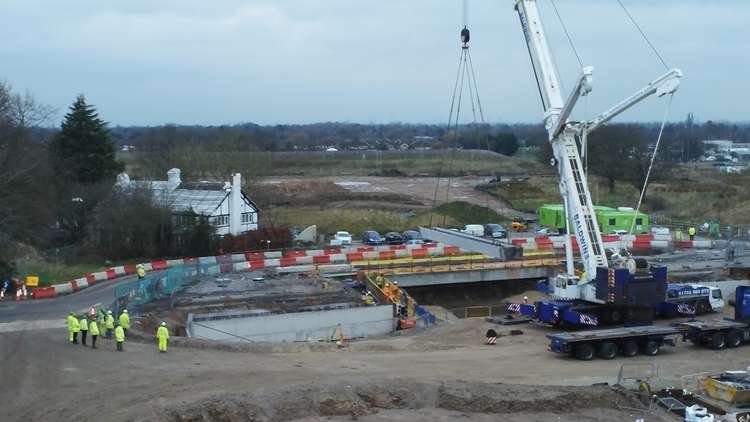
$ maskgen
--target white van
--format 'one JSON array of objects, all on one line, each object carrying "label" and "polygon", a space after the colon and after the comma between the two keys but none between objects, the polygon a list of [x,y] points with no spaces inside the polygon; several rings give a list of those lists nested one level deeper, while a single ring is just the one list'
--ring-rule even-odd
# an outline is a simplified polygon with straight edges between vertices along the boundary
[{"label": "white van", "polygon": [[484,226],[479,224],[468,224],[470,225],[466,225],[462,231],[464,233],[476,236],[481,237],[484,235]]}]

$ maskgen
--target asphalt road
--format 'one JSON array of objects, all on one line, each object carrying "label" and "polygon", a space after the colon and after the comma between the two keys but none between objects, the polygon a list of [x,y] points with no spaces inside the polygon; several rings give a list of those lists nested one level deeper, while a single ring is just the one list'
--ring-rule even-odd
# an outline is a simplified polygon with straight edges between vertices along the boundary
[{"label": "asphalt road", "polygon": [[135,280],[137,276],[131,275],[114,280],[101,282],[75,293],[50,299],[18,301],[8,301],[0,302],[0,324],[19,321],[42,321],[59,319],[63,324],[69,312],[83,313],[94,304],[100,303],[106,306],[112,303],[116,286],[129,281]]}]

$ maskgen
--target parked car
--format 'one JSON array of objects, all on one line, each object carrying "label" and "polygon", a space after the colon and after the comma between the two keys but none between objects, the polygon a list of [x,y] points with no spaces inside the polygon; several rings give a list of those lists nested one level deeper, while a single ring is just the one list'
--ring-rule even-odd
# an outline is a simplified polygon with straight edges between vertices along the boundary
[{"label": "parked car", "polygon": [[609,233],[612,235],[616,235],[621,236],[630,234],[629,233],[629,231],[625,230],[614,230]]},{"label": "parked car", "polygon": [[507,231],[502,225],[494,223],[484,224],[484,236],[494,238],[507,238]]},{"label": "parked car", "polygon": [[367,245],[379,245],[384,243],[384,239],[382,237],[377,231],[371,230],[367,230],[362,233],[362,242]]},{"label": "parked car", "polygon": [[389,232],[384,235],[385,242],[388,244],[400,244],[404,243],[404,240],[401,234],[397,232]]},{"label": "parked car", "polygon": [[539,228],[536,232],[536,234],[541,235],[549,236],[550,235],[559,235],[560,233],[557,229],[553,229],[548,227],[541,227],[543,228]]},{"label": "parked car", "polygon": [[484,235],[484,228],[482,225],[478,224],[467,224],[461,232],[475,236],[479,236],[480,237]]},{"label": "parked car", "polygon": [[343,246],[352,244],[352,237],[350,233],[345,231],[337,231],[330,243],[331,246]]},{"label": "parked car", "polygon": [[407,230],[402,233],[402,236],[404,240],[404,241],[415,240],[422,240],[422,237],[420,232],[416,230]]},{"label": "parked car", "polygon": [[425,243],[421,236],[421,232],[414,230],[407,230],[402,233],[402,236],[406,245],[421,245]]}]

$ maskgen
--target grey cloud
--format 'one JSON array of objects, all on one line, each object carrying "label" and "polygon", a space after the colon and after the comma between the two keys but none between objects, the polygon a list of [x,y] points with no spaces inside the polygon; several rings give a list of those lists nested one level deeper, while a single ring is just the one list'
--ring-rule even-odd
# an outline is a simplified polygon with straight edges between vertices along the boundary
[{"label": "grey cloud", "polygon": [[[0,58],[4,65],[0,77],[63,111],[79,91],[84,93],[98,106],[103,117],[116,124],[161,124],[165,122],[215,124],[248,121],[263,123],[328,121],[389,122],[445,122],[458,56],[458,32],[462,21],[460,0],[358,1],[347,0],[161,1],[8,1],[0,3]],[[744,47],[749,32],[750,4],[744,1],[623,0],[671,65],[683,68],[686,78],[673,106],[672,117],[680,120],[690,110],[703,119],[749,120],[744,107],[749,89],[738,81],[750,63]],[[577,111],[578,117],[592,116],[659,75],[664,70],[613,0],[556,0],[585,64],[595,65],[595,92]],[[470,0],[469,21],[473,36],[472,51],[485,111],[492,122],[539,121],[540,108],[522,35],[510,0]],[[564,82],[570,85],[580,70],[547,0],[539,1]],[[659,120],[664,102],[650,101],[621,117],[627,120]]]}]

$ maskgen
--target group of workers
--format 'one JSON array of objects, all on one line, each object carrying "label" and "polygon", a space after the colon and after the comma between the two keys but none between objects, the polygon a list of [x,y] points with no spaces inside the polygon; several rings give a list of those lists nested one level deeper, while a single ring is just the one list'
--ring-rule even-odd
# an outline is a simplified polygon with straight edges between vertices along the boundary
[{"label": "group of workers", "polygon": [[[87,314],[78,317],[75,313],[71,312],[67,318],[68,334],[69,343],[78,344],[78,336],[80,332],[81,344],[87,346],[87,336],[90,331],[91,337],[91,345],[93,349],[97,349],[96,344],[98,338],[101,334],[101,329],[103,329],[105,338],[110,339],[114,336],[116,344],[116,351],[124,351],[124,344],[127,332],[131,325],[129,314],[125,308],[116,320],[111,310],[107,310],[106,313],[100,308],[98,312],[92,307]],[[165,322],[162,322],[155,333],[158,340],[158,349],[161,354],[167,352],[167,344],[169,337],[169,331]]]},{"label": "group of workers", "polygon": [[[397,306],[397,314],[401,317],[406,318],[408,314],[407,304],[408,300],[408,296],[398,285],[398,281],[389,281],[386,277],[381,274],[378,274],[373,282],[380,289],[387,300]],[[362,297],[366,304],[375,304],[375,299],[369,291],[367,295]],[[368,303],[368,296],[371,297],[371,302]],[[363,290],[363,295],[365,294]]]},{"label": "group of workers", "polygon": [[402,300],[402,294],[397,281],[389,282],[384,276],[379,274],[375,279],[374,282],[382,291],[385,296],[393,303],[400,303]]},{"label": "group of workers", "polygon": [[[691,241],[695,239],[695,236],[697,232],[696,228],[694,226],[690,226],[687,230],[689,238]],[[678,241],[682,241],[683,239],[683,234],[682,229],[678,228],[676,229],[675,230],[675,240]]]}]

